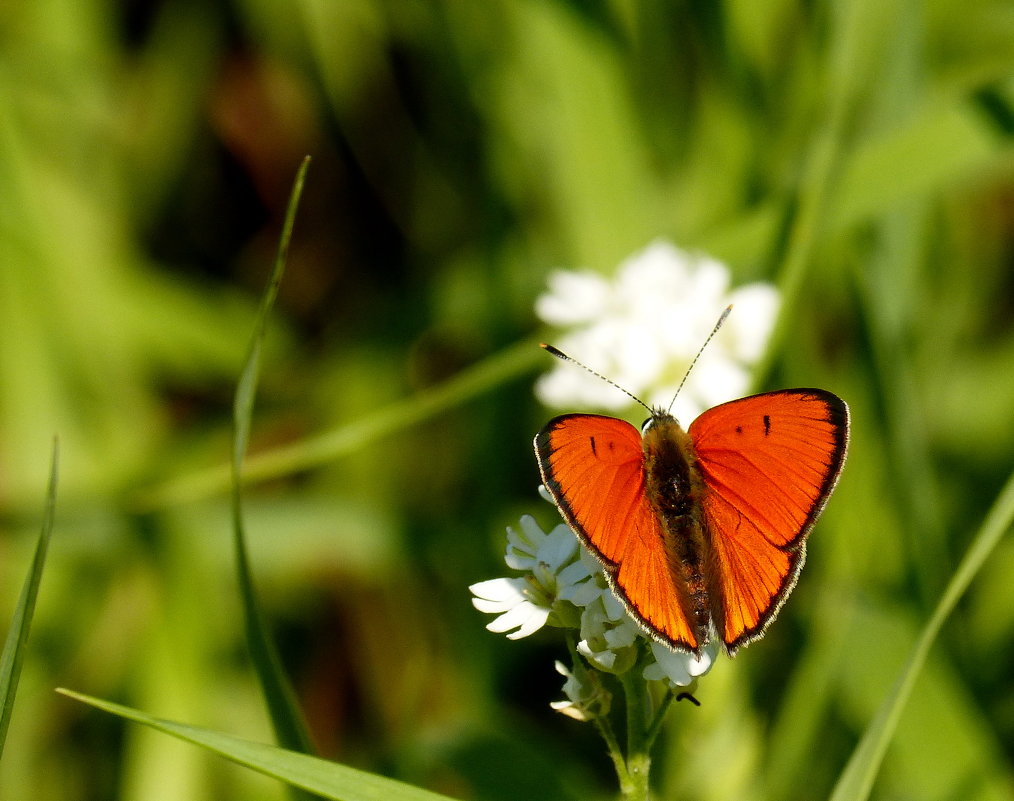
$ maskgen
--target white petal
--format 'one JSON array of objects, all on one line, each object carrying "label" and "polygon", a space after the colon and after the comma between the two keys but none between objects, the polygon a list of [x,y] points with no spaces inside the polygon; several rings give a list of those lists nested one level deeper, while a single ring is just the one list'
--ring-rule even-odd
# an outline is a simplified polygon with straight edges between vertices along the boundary
[{"label": "white petal", "polygon": [[547,554],[552,555],[559,546],[558,540],[574,539],[567,528],[562,534],[557,533],[558,526],[547,535],[531,515],[523,515],[520,521],[522,532],[507,527],[509,543],[505,560],[509,567],[520,570],[531,570],[538,564],[549,564],[554,571],[558,565],[547,558]]},{"label": "white petal", "polygon": [[549,535],[546,534],[533,516],[525,514],[520,519],[521,528],[529,541],[537,546],[541,546]]},{"label": "white petal", "polygon": [[599,274],[589,271],[555,270],[549,274],[548,281],[550,292],[539,296],[535,305],[536,314],[544,321],[551,324],[565,326],[594,320],[604,309],[610,293],[610,287],[607,281]]},{"label": "white petal", "polygon": [[479,600],[514,605],[525,599],[524,591],[526,587],[526,580],[519,578],[495,578],[470,585],[469,589],[475,597],[472,602]]},{"label": "white petal", "polygon": [[521,625],[518,630],[507,635],[508,639],[516,640],[528,636],[544,626],[550,613],[548,608],[533,606],[529,615]]},{"label": "white petal", "polygon": [[698,401],[684,388],[680,395],[676,399],[672,409],[672,413],[679,422],[680,420],[685,428],[705,410],[705,406]]},{"label": "white petal", "polygon": [[519,532],[511,526],[507,526],[506,530],[507,532],[508,547],[534,555],[534,549],[530,540],[525,536],[523,532]]},{"label": "white petal", "polygon": [[703,360],[694,368],[695,372],[692,393],[706,409],[711,407],[742,396],[749,386],[749,376],[745,369],[735,362],[727,358],[712,358],[707,360]]},{"label": "white petal", "polygon": [[587,640],[601,636],[606,627],[607,620],[603,603],[605,597],[612,594],[607,592],[602,594],[600,598],[588,604],[582,609],[580,631],[582,639]]},{"label": "white petal", "polygon": [[508,610],[485,626],[488,630],[497,633],[502,633],[516,629],[524,624],[537,608],[532,602],[525,601]]},{"label": "white petal", "polygon": [[658,642],[653,642],[651,646],[656,662],[646,667],[643,674],[645,679],[651,680],[666,679],[674,686],[686,686],[692,683],[694,679],[707,673],[713,664],[718,652],[718,645],[714,642],[708,643],[700,659],[693,654],[675,652]]},{"label": "white petal", "polygon": [[580,559],[569,564],[557,573],[558,584],[562,587],[570,587],[584,581],[589,578],[592,574],[587,564]]},{"label": "white petal", "polygon": [[624,606],[614,593],[610,592],[603,594],[603,599],[606,617],[611,621],[617,621],[627,617],[627,612]]},{"label": "white petal", "polygon": [[657,642],[653,642],[651,646],[653,655],[656,660],[657,670],[651,671],[650,677],[647,667],[645,671],[645,678],[666,678],[673,684],[679,686],[686,686],[693,680],[689,668],[691,660],[696,661],[693,655],[676,652]]},{"label": "white petal", "polygon": [[662,347],[662,343],[657,334],[657,322],[650,319],[629,321],[621,341],[617,345],[616,354],[620,370],[610,377],[625,389],[635,394],[643,392],[644,388],[658,382],[667,362],[667,356]]},{"label": "white petal", "polygon": [[625,621],[622,624],[606,631],[604,635],[607,644],[610,649],[615,649],[629,646],[633,644],[637,637],[639,630],[631,623]]},{"label": "white petal", "polygon": [[688,325],[686,314],[669,313],[662,316],[657,323],[657,335],[661,345],[672,362],[671,369],[675,372],[680,372],[679,367],[683,368],[683,372],[689,367],[690,361],[703,343],[696,325]]},{"label": "white petal", "polygon": [[629,397],[601,379],[573,365],[561,365],[536,380],[535,391],[537,398],[546,406],[563,409],[573,406],[592,407],[613,410],[621,409],[630,403]]},{"label": "white petal", "polygon": [[741,360],[751,363],[759,359],[763,354],[778,314],[780,303],[780,296],[777,289],[769,284],[759,282],[739,287],[731,293],[730,301],[736,306],[734,312],[729,318],[725,326],[729,331],[733,353]]},{"label": "white petal", "polygon": [[577,556],[578,541],[571,531],[557,528],[550,534],[540,546],[537,555],[539,562],[548,565],[555,573],[562,566]]},{"label": "white petal", "polygon": [[692,677],[699,677],[709,672],[715,661],[719,652],[718,642],[712,641],[706,647],[700,658],[693,657],[688,665],[688,671]]},{"label": "white petal", "polygon": [[[535,385],[535,393],[540,402],[548,407],[563,408],[574,402],[574,398],[579,392],[574,388],[580,386],[580,382],[570,371],[564,370],[557,366],[537,379]],[[580,369],[571,367],[575,371]]]},{"label": "white petal", "polygon": [[642,673],[643,679],[650,681],[655,681],[667,678],[657,661],[646,666]]},{"label": "white petal", "polygon": [[489,614],[499,614],[507,611],[515,606],[515,603],[496,601],[491,601],[473,597],[472,602],[474,608],[481,612]]},{"label": "white petal", "polygon": [[588,548],[582,545],[580,552],[580,561],[587,566],[591,574],[594,575],[602,572],[603,568],[601,562],[592,554]]},{"label": "white petal", "polygon": [[725,297],[729,287],[731,276],[729,268],[721,262],[703,254],[697,254],[691,285],[689,289],[698,310],[700,322],[707,326],[712,326],[727,304]]},{"label": "white petal", "polygon": [[684,286],[688,279],[688,267],[692,261],[690,255],[664,239],[658,239],[623,262],[618,269],[617,282],[621,291],[634,292],[639,297],[651,297],[650,293]]},{"label": "white petal", "polygon": [[559,592],[559,596],[562,600],[566,600],[578,607],[585,607],[592,603],[600,597],[605,590],[601,588],[593,581],[585,581],[578,584],[568,586]]},{"label": "white petal", "polygon": [[534,562],[539,548],[543,545],[547,537],[533,517],[525,514],[521,519],[521,531],[516,530],[512,527],[507,526],[508,546],[508,556],[513,562],[524,563],[524,567],[507,564],[518,569],[529,569]]},{"label": "white petal", "polygon": [[508,549],[505,554],[504,559],[505,564],[512,569],[522,571],[531,571],[535,566],[537,562],[535,558],[512,549],[508,545]]},{"label": "white petal", "polygon": [[608,670],[614,666],[617,656],[615,652],[609,650],[599,651],[592,651],[587,640],[583,640],[578,643],[577,650],[584,656],[595,663]]}]

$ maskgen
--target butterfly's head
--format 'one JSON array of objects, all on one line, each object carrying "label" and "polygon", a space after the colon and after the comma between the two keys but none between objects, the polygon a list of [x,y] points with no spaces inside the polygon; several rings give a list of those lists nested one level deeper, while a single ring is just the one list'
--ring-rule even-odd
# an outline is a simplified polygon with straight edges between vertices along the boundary
[{"label": "butterfly's head", "polygon": [[679,425],[675,417],[669,411],[656,407],[650,409],[650,416],[643,421],[640,431],[643,437],[651,429],[671,424]]}]

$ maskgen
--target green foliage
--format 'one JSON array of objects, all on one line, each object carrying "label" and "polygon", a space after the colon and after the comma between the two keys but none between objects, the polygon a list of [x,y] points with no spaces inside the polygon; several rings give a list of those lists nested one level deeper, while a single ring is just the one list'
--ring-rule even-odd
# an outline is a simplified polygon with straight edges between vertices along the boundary
[{"label": "green foliage", "polygon": [[293,177],[306,153],[314,157],[264,348],[244,470],[245,544],[263,615],[321,757],[462,799],[610,798],[617,788],[594,732],[547,709],[561,691],[551,662],[564,651],[549,633],[517,644],[486,632],[466,585],[501,573],[503,527],[525,512],[554,519],[540,499],[530,441],[549,413],[533,402],[529,377],[542,363],[532,303],[555,265],[605,271],[658,235],[727,260],[738,281],[775,280],[787,297],[759,386],[821,385],[849,400],[854,434],[842,481],[814,534],[800,584],[765,640],[715,667],[695,692],[703,707],[674,704],[653,763],[660,798],[713,799],[1001,799],[1014,795],[1014,553],[1003,514],[1014,451],[1014,286],[1010,279],[1014,153],[1014,11],[1006,0],[803,3],[796,0],[414,3],[379,0],[156,4],[13,0],[0,11],[0,444],[0,620],[12,619],[39,534],[38,503],[49,478],[44,452],[54,433],[61,438],[60,529],[49,553],[0,769],[4,796],[42,800],[286,798],[285,785],[174,739],[52,694],[61,685],[188,725],[268,743],[273,735],[246,642],[230,537],[230,402],[282,230]]}]

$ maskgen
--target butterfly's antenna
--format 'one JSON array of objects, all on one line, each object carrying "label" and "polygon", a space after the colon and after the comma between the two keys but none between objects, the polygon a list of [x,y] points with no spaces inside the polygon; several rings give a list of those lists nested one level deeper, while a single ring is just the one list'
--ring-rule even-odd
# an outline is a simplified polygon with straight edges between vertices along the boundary
[{"label": "butterfly's antenna", "polygon": [[540,346],[554,356],[564,361],[567,361],[581,367],[619,390],[631,398],[646,409],[654,416],[655,411],[635,395],[618,384],[553,346],[545,343],[540,343]]},{"label": "butterfly's antenna", "polygon": [[710,333],[690,364],[674,395],[668,407],[667,412],[671,410],[676,398],[686,381],[690,373],[705,349],[712,339],[722,326],[733,308],[730,303],[724,310]]}]

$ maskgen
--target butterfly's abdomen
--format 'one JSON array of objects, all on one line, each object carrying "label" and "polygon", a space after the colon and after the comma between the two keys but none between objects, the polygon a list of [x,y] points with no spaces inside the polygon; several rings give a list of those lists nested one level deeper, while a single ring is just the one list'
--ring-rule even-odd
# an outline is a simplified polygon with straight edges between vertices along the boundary
[{"label": "butterfly's abdomen", "polygon": [[706,544],[700,510],[700,503],[705,486],[689,436],[672,417],[657,417],[644,433],[646,492],[663,525],[667,552],[675,580],[682,580],[686,589],[686,613],[691,616],[702,640],[706,638],[710,622],[710,608],[704,574]]}]

